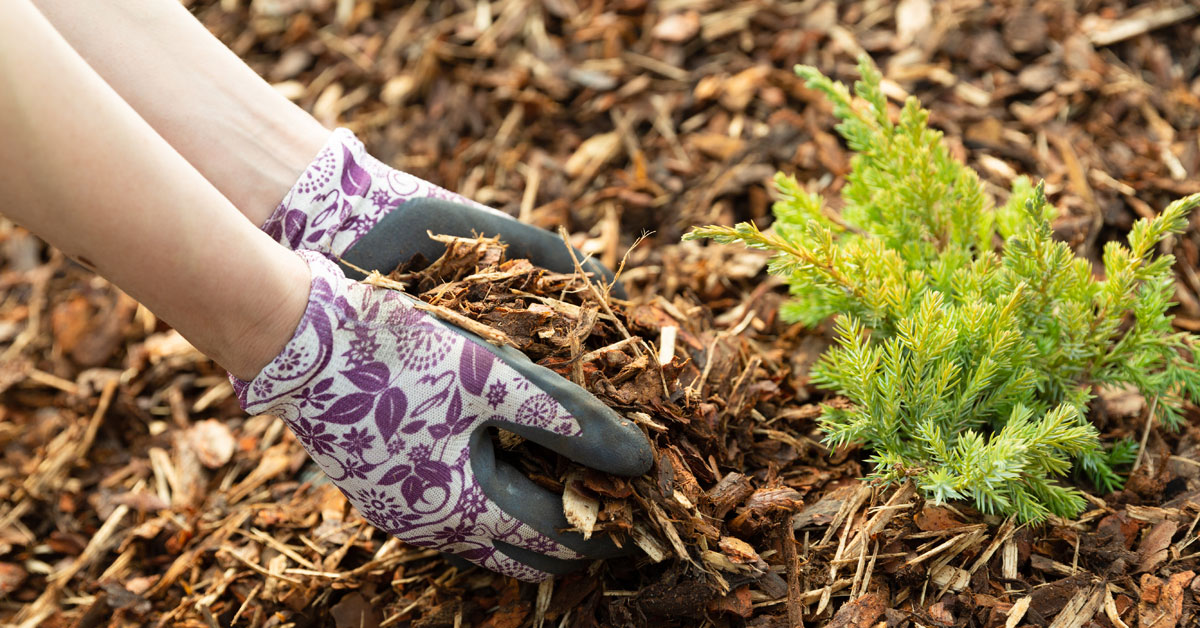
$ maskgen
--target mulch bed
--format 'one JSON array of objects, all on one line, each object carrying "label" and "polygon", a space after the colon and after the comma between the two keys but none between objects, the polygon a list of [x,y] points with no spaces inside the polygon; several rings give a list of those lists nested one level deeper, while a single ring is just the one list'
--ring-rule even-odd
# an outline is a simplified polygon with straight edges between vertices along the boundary
[{"label": "mulch bed", "polygon": [[[835,205],[849,162],[828,110],[789,70],[800,62],[852,81],[854,56],[865,49],[882,67],[894,102],[913,94],[928,106],[950,145],[1002,196],[1019,173],[1041,177],[1061,213],[1055,229],[1087,257],[1174,198],[1200,191],[1200,10],[1186,2],[949,1],[853,2],[517,0],[401,3],[318,0],[190,2],[199,17],[253,67],[328,125],[349,125],[383,160],[544,227],[567,226],[572,243],[615,268],[626,254],[627,301],[602,298],[576,276],[538,273],[484,241],[459,242],[459,255],[430,271],[406,269],[397,277],[428,301],[496,328],[531,356],[585,386],[648,430],[659,454],[651,474],[628,482],[586,472],[516,439],[503,440],[508,455],[540,483],[567,492],[576,522],[640,547],[638,558],[607,562],[539,586],[452,564],[372,529],[323,478],[280,420],[241,413],[223,373],[127,296],[0,218],[0,621],[19,626],[758,626],[1194,626],[1199,600],[1200,421],[1175,434],[1150,429],[1146,454],[1122,493],[1091,496],[1081,518],[1033,527],[979,514],[963,504],[926,505],[909,486],[883,488],[857,482],[868,471],[864,451],[825,449],[813,422],[820,402],[838,403],[808,383],[807,370],[826,345],[825,332],[783,325],[774,314],[785,290],[766,276],[761,254],[678,241],[691,225],[769,219],[771,175],[782,169],[819,190]],[[1200,332],[1200,230],[1174,241],[1179,277],[1177,325]],[[1107,438],[1142,437],[1147,407],[1135,393],[1102,390],[1091,416]]]}]

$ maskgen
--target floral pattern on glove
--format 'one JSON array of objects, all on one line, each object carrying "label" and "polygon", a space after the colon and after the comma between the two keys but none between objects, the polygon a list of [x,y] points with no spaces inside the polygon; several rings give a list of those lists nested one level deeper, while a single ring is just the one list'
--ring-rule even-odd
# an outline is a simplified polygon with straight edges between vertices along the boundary
[{"label": "floral pattern on glove", "polygon": [[406,201],[418,198],[437,198],[475,206],[496,214],[511,218],[506,214],[480,204],[426,181],[388,166],[369,154],[361,142],[348,129],[340,128],[333,132],[326,144],[262,227],[265,232],[293,250],[315,250],[334,258],[342,256],[385,215],[401,206]]},{"label": "floral pattern on glove", "polygon": [[469,464],[469,438],[487,420],[503,421],[571,436],[580,434],[579,424],[559,403],[485,348],[417,309],[402,294],[350,281],[333,262],[315,252],[301,251],[313,274],[308,305],[296,332],[282,352],[250,383],[235,380],[235,389],[245,411],[280,416],[314,459],[370,523],[410,543],[448,551],[489,569],[530,581],[543,580],[547,575],[507,556],[493,545],[493,539],[559,558],[574,559],[580,556],[503,511],[485,495]]}]

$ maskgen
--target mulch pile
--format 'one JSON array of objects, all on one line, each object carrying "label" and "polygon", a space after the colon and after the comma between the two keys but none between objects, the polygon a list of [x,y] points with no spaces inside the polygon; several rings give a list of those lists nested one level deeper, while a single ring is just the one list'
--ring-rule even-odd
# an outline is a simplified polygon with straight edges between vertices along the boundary
[{"label": "mulch pile", "polygon": [[[545,274],[500,256],[494,242],[460,241],[467,255],[396,277],[428,301],[497,329],[537,360],[582,384],[646,429],[660,454],[651,474],[628,482],[585,472],[513,438],[502,444],[535,480],[565,493],[574,522],[640,547],[638,558],[607,562],[539,586],[452,566],[436,553],[407,546],[370,527],[322,477],[280,420],[241,413],[223,373],[137,303],[3,219],[0,225],[0,619],[17,626],[760,626],[1194,626],[1199,608],[1200,422],[1177,434],[1150,430],[1146,454],[1123,492],[1089,498],[1092,508],[1077,520],[1030,527],[980,515],[964,505],[928,506],[908,487],[876,488],[856,481],[868,471],[863,451],[824,449],[813,421],[820,402],[838,402],[808,384],[807,369],[827,344],[823,331],[784,326],[774,315],[784,289],[763,275],[764,257],[734,248],[677,243],[690,225],[769,219],[769,179],[777,169],[796,174],[835,203],[849,163],[826,106],[792,76],[790,66],[803,62],[852,81],[854,56],[865,49],[883,68],[891,98],[920,97],[951,145],[1002,196],[1018,173],[1045,178],[1050,197],[1063,211],[1055,228],[1085,256],[1176,197],[1200,191],[1200,9],[1186,2],[903,1],[791,2],[513,0],[403,3],[316,0],[190,2],[199,17],[253,67],[326,123],[350,126],[385,161],[543,226],[566,225],[573,243],[615,268],[626,252],[627,301],[601,297],[577,276]],[[1128,391],[1100,391],[1092,417],[1107,438],[1142,437],[1146,402]],[[1200,229],[1177,240],[1179,327],[1200,331]]]}]

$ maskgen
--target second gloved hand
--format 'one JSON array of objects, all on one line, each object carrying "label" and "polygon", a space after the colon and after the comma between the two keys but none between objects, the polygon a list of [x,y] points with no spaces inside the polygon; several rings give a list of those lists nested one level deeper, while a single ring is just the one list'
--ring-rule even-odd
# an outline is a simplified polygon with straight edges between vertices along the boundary
[{"label": "second gloved hand", "polygon": [[[520,222],[503,213],[470,200],[407,173],[391,168],[368,153],[362,143],[347,129],[337,129],[328,140],[261,229],[293,250],[314,250],[334,260],[346,260],[360,268],[387,273],[419,253],[431,262],[441,255],[445,246],[429,237],[429,233],[462,237],[497,236],[508,246],[509,258],[527,258],[535,265],[557,272],[574,272],[572,256],[558,235]],[[576,255],[585,270],[597,279],[610,283],[614,274],[598,262]],[[615,295],[622,298],[625,292],[618,282],[612,287]],[[360,275],[348,266],[343,269],[353,278]]]},{"label": "second gloved hand", "polygon": [[649,445],[641,431],[573,383],[507,349],[493,347],[414,308],[403,294],[348,280],[337,265],[316,252],[303,252],[312,274],[308,306],[293,337],[279,355],[251,382],[235,382],[238,396],[247,412],[273,414],[284,419],[315,461],[367,519],[380,528],[410,543],[445,550],[484,567],[526,580],[537,580],[578,567],[578,558],[613,555],[615,548],[609,540],[559,532],[567,526],[560,499],[495,458],[488,429],[500,426],[599,470],[625,475],[643,474],[652,462]]}]

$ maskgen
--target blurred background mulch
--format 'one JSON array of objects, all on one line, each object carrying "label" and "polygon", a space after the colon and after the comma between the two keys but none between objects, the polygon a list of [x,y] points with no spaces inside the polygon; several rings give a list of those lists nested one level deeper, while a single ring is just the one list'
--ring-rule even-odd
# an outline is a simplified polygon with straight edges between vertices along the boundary
[{"label": "blurred background mulch", "polygon": [[[849,163],[827,107],[790,70],[800,62],[850,82],[856,55],[867,51],[883,69],[892,102],[919,97],[952,148],[1003,198],[1014,176],[1045,178],[1049,197],[1063,210],[1055,229],[1085,257],[1179,196],[1200,190],[1200,6],[1186,2],[1015,0],[696,1],[476,0],[393,2],[362,0],[185,1],[199,18],[257,71],[326,124],[348,126],[384,161],[544,227],[567,226],[576,244],[612,266],[645,231],[653,234],[632,252],[626,276],[635,300],[711,321],[711,329],[744,339],[792,399],[784,429],[755,434],[782,462],[765,476],[799,496],[771,537],[779,552],[761,556],[780,579],[736,586],[720,596],[688,586],[675,558],[641,563],[616,589],[610,572],[585,572],[540,587],[451,566],[434,553],[405,546],[368,526],[320,476],[280,420],[241,413],[222,372],[130,298],[0,217],[0,620],[19,626],[603,626],[618,625],[727,626],[897,626],[1181,626],[1195,623],[1200,583],[1194,576],[1200,488],[1199,432],[1151,433],[1147,455],[1124,492],[1098,497],[1081,520],[1031,529],[911,502],[908,495],[856,488],[861,452],[825,452],[803,403],[817,398],[804,373],[823,345],[820,336],[778,326],[767,313],[782,291],[762,277],[763,257],[729,248],[677,243],[690,225],[770,220],[770,177],[782,169],[835,203]],[[1175,240],[1179,279],[1177,325],[1200,331],[1200,230]],[[1092,416],[1109,437],[1140,436],[1146,407],[1139,397],[1107,390]],[[727,357],[739,373],[757,356],[745,352]]]}]

